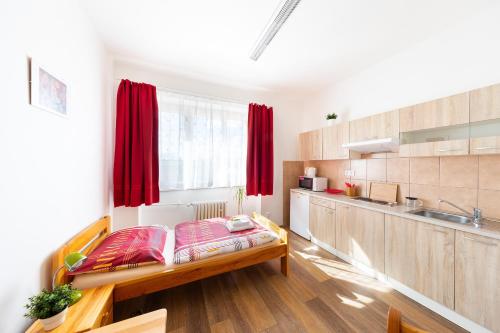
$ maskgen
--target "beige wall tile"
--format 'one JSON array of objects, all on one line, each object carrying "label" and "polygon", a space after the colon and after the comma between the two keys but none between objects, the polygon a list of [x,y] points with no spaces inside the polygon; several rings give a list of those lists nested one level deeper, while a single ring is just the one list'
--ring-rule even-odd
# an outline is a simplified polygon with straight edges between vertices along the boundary
[{"label": "beige wall tile", "polygon": [[350,169],[354,172],[354,176],[350,177],[353,179],[362,180],[366,180],[366,176],[367,160],[363,159],[359,159],[357,160],[351,160],[351,164]]},{"label": "beige wall tile", "polygon": [[396,182],[409,183],[409,158],[391,158],[387,160],[387,182]]},{"label": "beige wall tile", "polygon": [[487,155],[479,157],[479,189],[500,190],[500,155]]},{"label": "beige wall tile", "polygon": [[415,197],[423,201],[424,207],[431,208],[438,208],[439,204],[438,205],[439,193],[439,186],[433,185],[426,185],[414,184],[410,183],[410,196]]},{"label": "beige wall tile", "polygon": [[[450,187],[440,187],[439,192],[440,199],[447,200],[460,207],[472,213],[473,208],[477,206],[478,193],[477,189],[473,189]],[[439,209],[458,213],[462,214],[464,213],[445,203],[439,203]]]},{"label": "beige wall tile", "polygon": [[368,160],[367,161],[367,180],[372,181],[378,181],[385,182],[387,178],[387,160],[385,159],[370,159]]},{"label": "beige wall tile", "polygon": [[328,187],[331,188],[343,190],[345,190],[345,182],[350,182],[350,179],[346,178],[336,178],[334,179],[329,179],[328,183]]},{"label": "beige wall tile", "polygon": [[359,196],[363,196],[366,197],[368,196],[367,189],[367,181],[365,180],[352,180],[351,183],[355,184],[357,188],[356,194]]},{"label": "beige wall tile", "polygon": [[439,185],[439,157],[431,157],[427,158],[423,157],[424,158],[410,158],[410,183],[415,184]]},{"label": "beige wall tile", "polygon": [[500,191],[486,190],[479,190],[478,195],[478,206],[482,211],[483,216],[486,217],[500,220]]},{"label": "beige wall tile", "polygon": [[477,189],[478,185],[478,156],[450,156],[448,157],[441,157],[440,164],[440,187],[462,187],[472,189]]}]

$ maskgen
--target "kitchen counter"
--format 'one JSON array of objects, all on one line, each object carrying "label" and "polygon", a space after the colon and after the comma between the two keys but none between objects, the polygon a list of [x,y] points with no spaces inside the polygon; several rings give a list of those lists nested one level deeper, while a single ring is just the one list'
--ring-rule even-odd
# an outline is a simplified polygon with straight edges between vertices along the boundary
[{"label": "kitchen counter", "polygon": [[411,214],[407,212],[414,210],[414,208],[410,208],[404,205],[391,206],[392,207],[364,201],[356,200],[344,195],[336,195],[323,192],[315,192],[308,190],[297,188],[289,191],[301,193],[316,197],[335,201],[336,202],[383,213],[398,216],[404,218],[449,228],[483,236],[494,238],[500,240],[500,222],[492,221],[485,218],[484,225],[480,228],[476,228],[471,225],[462,224],[426,217]]}]

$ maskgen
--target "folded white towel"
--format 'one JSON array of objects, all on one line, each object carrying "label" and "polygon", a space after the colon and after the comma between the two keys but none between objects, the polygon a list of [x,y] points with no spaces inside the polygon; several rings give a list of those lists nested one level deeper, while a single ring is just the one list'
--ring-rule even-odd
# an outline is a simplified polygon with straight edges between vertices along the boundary
[{"label": "folded white towel", "polygon": [[252,220],[244,221],[237,221],[228,220],[225,224],[226,228],[231,232],[241,231],[244,230],[251,229],[255,228],[254,224],[250,221]]}]

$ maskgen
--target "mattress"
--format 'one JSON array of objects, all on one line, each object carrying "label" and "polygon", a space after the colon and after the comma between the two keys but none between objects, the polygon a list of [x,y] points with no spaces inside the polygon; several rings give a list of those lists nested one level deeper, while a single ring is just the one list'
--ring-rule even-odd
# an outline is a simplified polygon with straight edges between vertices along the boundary
[{"label": "mattress", "polygon": [[231,253],[242,250],[259,246],[273,241],[279,237],[276,234],[256,221],[250,221],[254,228],[232,232],[226,227],[227,218],[219,218],[183,222],[176,225],[175,230],[175,240],[174,263],[179,264],[197,261],[210,257],[227,253]]},{"label": "mattress", "polygon": [[[191,262],[180,264],[173,264],[173,247],[175,244],[175,238],[172,244],[172,249],[170,253],[171,260],[167,262],[167,257],[165,263],[166,264],[155,264],[143,266],[137,268],[111,272],[93,273],[76,275],[72,283],[73,287],[80,289],[94,288],[98,286],[131,280],[181,267],[181,266],[190,265],[194,264]],[[280,244],[280,239],[275,239],[274,241],[253,247],[256,248],[264,248],[274,246]],[[227,253],[218,255],[217,258],[221,258],[232,255],[234,253]],[[195,263],[210,259],[211,258],[201,259]],[[174,239],[175,237],[173,232],[169,232]],[[246,249],[238,252],[244,252],[252,249]]]}]

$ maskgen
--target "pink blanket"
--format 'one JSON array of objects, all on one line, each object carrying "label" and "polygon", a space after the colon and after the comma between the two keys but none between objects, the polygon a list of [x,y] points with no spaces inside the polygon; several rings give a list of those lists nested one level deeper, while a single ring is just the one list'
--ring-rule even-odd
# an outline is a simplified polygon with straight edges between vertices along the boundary
[{"label": "pink blanket", "polygon": [[236,232],[229,232],[225,225],[226,218],[215,218],[205,220],[184,222],[175,226],[175,235],[176,239],[174,255],[174,262],[178,264],[182,263],[189,262],[219,254],[233,252],[261,245],[272,241],[278,238],[276,234],[254,221],[255,228]]}]

